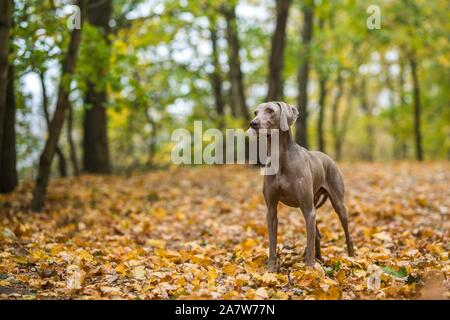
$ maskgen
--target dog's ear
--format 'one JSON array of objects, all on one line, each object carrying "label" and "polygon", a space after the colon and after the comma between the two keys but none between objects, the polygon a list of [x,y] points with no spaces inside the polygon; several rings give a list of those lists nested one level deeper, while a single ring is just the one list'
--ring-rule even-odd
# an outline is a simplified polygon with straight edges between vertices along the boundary
[{"label": "dog's ear", "polygon": [[293,124],[296,120],[298,116],[298,112],[297,108],[294,107],[283,102],[277,102],[280,108],[280,129],[283,131],[287,131],[289,130],[289,126]]}]

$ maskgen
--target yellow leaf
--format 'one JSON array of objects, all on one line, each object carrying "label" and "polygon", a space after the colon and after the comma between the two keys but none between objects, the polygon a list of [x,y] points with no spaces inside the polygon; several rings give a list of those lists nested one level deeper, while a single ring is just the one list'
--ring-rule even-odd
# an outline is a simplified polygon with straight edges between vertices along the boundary
[{"label": "yellow leaf", "polygon": [[278,299],[285,300],[289,299],[289,295],[285,292],[280,290],[281,291],[277,291],[274,295],[273,298]]},{"label": "yellow leaf", "polygon": [[145,279],[146,275],[146,271],[145,266],[138,266],[134,268],[132,272],[133,277],[137,279]]},{"label": "yellow leaf", "polygon": [[265,272],[261,278],[262,282],[267,285],[274,285],[276,284],[278,280],[275,274],[273,273]]},{"label": "yellow leaf", "polygon": [[164,248],[165,246],[165,242],[164,240],[152,239],[148,239],[146,242],[148,245],[157,248]]},{"label": "yellow leaf", "polygon": [[152,215],[157,218],[161,219],[167,216],[167,212],[164,208],[160,207],[155,207],[157,208],[153,208],[153,210],[151,212]]},{"label": "yellow leaf", "polygon": [[115,269],[117,273],[121,274],[119,275],[125,276],[127,273],[128,268],[122,263],[120,263]]},{"label": "yellow leaf", "polygon": [[203,255],[194,255],[192,259],[192,261],[195,265],[196,264],[204,266],[210,265],[210,263],[211,263],[209,258]]},{"label": "yellow leaf", "polygon": [[166,250],[161,248],[158,248],[154,250],[155,254],[160,257],[165,257],[167,256],[167,252]]},{"label": "yellow leaf", "polygon": [[242,247],[246,250],[248,250],[254,247],[258,242],[256,239],[248,239],[243,242],[242,243]]},{"label": "yellow leaf", "polygon": [[250,276],[246,274],[240,274],[236,276],[235,280],[235,284],[238,286],[242,286],[246,285],[249,281],[250,280]]},{"label": "yellow leaf", "polygon": [[81,259],[86,261],[88,262],[92,262],[94,260],[94,256],[85,250],[83,249],[81,249],[78,253],[78,255]]},{"label": "yellow leaf", "polygon": [[237,269],[237,266],[233,264],[229,264],[225,266],[222,269],[223,272],[227,275],[232,276],[236,273]]},{"label": "yellow leaf", "polygon": [[208,271],[208,282],[210,285],[214,285],[218,275],[216,271],[213,269],[212,269]]},{"label": "yellow leaf", "polygon": [[336,274],[336,278],[339,283],[343,283],[345,280],[345,274],[342,270],[340,271]]}]

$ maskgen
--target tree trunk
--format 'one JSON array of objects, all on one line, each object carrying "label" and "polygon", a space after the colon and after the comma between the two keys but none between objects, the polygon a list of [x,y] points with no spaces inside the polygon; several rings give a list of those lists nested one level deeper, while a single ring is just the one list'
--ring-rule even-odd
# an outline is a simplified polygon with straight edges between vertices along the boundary
[{"label": "tree trunk", "polygon": [[80,172],[76,150],[75,144],[73,138],[73,107],[69,100],[68,113],[67,134],[67,138],[69,147],[70,158],[74,176],[79,176]]},{"label": "tree trunk", "polygon": [[352,109],[352,99],[354,90],[351,86],[347,94],[347,103],[346,108],[343,115],[340,128],[337,135],[336,142],[335,150],[336,156],[336,161],[340,161],[342,158],[342,147],[344,144],[346,134],[350,117]]},{"label": "tree trunk", "polygon": [[[45,73],[43,72],[39,72],[40,82],[41,80],[42,100],[42,106],[48,130],[50,129],[50,118],[48,106],[48,99],[45,81]],[[58,144],[56,147],[56,154],[58,158],[58,168],[59,174],[62,178],[67,176],[67,169],[66,160],[64,154]]]},{"label": "tree trunk", "polygon": [[372,162],[374,159],[373,153],[374,147],[374,139],[373,116],[373,106],[369,103],[367,95],[367,82],[364,77],[361,82],[360,95],[361,103],[361,107],[366,117],[366,145],[363,151],[363,159]]},{"label": "tree trunk", "polygon": [[336,90],[333,101],[332,106],[332,110],[331,125],[332,133],[334,140],[334,154],[337,161],[341,161],[341,156],[340,152],[341,150],[339,138],[339,126],[338,122],[339,110],[339,106],[343,91],[343,80],[340,74],[340,71],[338,71],[338,75],[336,81]]},{"label": "tree trunk", "polygon": [[[401,62],[400,62],[399,81],[398,86],[399,84],[399,100],[400,108],[403,109],[406,105],[404,87],[405,63]],[[405,159],[407,158],[408,153],[408,149],[407,140],[403,132],[401,133],[403,134],[399,137],[400,141],[400,148],[399,152],[400,154],[400,158]]]},{"label": "tree trunk", "polygon": [[250,121],[250,117],[247,109],[244,90],[244,83],[239,52],[240,50],[235,10],[235,5],[229,5],[224,10],[224,14],[227,26],[227,33],[229,66],[229,75],[231,86],[231,103],[233,115],[245,119],[246,121]]},{"label": "tree trunk", "polygon": [[269,61],[268,90],[266,101],[275,101],[283,99],[283,85],[282,74],[284,63],[284,54],[286,34],[286,28],[291,0],[276,0],[276,8],[277,16],[276,27],[272,37],[271,50]]},{"label": "tree trunk", "polygon": [[[8,59],[10,46],[10,31],[12,27],[12,16],[13,0],[0,0],[0,150],[2,150],[3,138],[4,123],[6,112],[7,107],[6,103],[7,97],[8,71],[9,67],[9,63]],[[2,157],[0,156],[0,162]]]},{"label": "tree trunk", "polygon": [[[95,98],[90,95],[89,94],[92,93],[97,97],[97,93],[89,92],[86,98],[87,103],[95,100],[92,107],[86,110],[85,113],[83,125],[84,130],[83,147],[84,151],[83,156],[83,167],[86,172],[107,174],[111,172],[109,158],[109,154],[107,138],[107,129],[106,108],[101,104],[97,104],[99,100],[102,101],[107,98],[103,96]],[[106,96],[106,92],[104,92],[105,96]]]},{"label": "tree trunk", "polygon": [[[53,159],[60,134],[64,121],[66,109],[69,107],[69,97],[70,81],[66,81],[73,75],[75,68],[77,59],[77,55],[81,40],[81,29],[73,29],[71,36],[68,50],[62,66],[62,71],[58,94],[57,102],[53,117],[50,123],[49,133],[46,141],[45,146],[40,158],[37,177],[31,207],[32,211],[41,211],[43,207],[49,179],[51,164]],[[81,10],[81,23],[83,23],[87,4],[87,0],[79,0],[78,4]]]},{"label": "tree trunk", "polygon": [[325,102],[327,94],[327,89],[326,84],[327,80],[325,76],[321,76],[319,80],[319,111],[318,122],[317,126],[318,132],[317,136],[318,138],[318,147],[320,151],[325,152],[325,150],[324,127],[323,129],[325,114]]},{"label": "tree trunk", "polygon": [[151,134],[149,139],[148,152],[148,159],[147,164],[149,168],[153,167],[154,163],[154,158],[156,151],[157,130],[156,123],[149,113],[147,109],[145,112],[147,119],[150,124],[152,128]]},{"label": "tree trunk", "polygon": [[6,101],[6,108],[4,116],[3,131],[3,140],[0,163],[0,193],[7,193],[13,191],[18,184],[18,178],[16,164],[16,148],[15,115],[16,109],[14,83],[14,70],[12,65],[10,64],[8,70],[7,92]]},{"label": "tree trunk", "polygon": [[421,127],[421,116],[420,85],[418,77],[417,68],[417,62],[414,53],[409,55],[409,61],[412,74],[413,86],[414,113],[414,132],[415,142],[416,158],[419,162],[423,160],[422,136]]},{"label": "tree trunk", "polygon": [[[111,172],[107,134],[107,118],[106,113],[107,91],[105,83],[103,82],[89,82],[87,88],[85,99],[87,109],[84,116],[83,159],[83,166],[85,171],[91,173],[96,173],[107,174]],[[96,27],[103,33],[104,39],[104,43],[109,49],[110,43],[108,37],[110,33],[109,23],[112,13],[112,4],[111,0],[97,0],[89,2],[88,19],[89,23]],[[98,79],[103,79],[109,72],[108,58],[103,61],[93,61],[93,66],[97,75]]]},{"label": "tree trunk", "polygon": [[385,84],[388,91],[389,112],[390,128],[390,134],[392,135],[393,141],[392,151],[392,155],[394,159],[398,159],[400,152],[400,140],[397,133],[398,122],[396,118],[396,109],[397,105],[396,104],[394,83],[393,83],[390,72],[390,63],[386,61],[383,55],[382,58],[382,64],[384,68],[385,80]]},{"label": "tree trunk", "polygon": [[225,125],[224,122],[224,104],[223,95],[222,76],[222,72],[219,60],[219,53],[217,45],[217,37],[216,20],[211,19],[210,33],[210,37],[212,48],[212,62],[214,70],[211,76],[211,84],[213,89],[215,104],[216,112],[219,119],[219,125],[220,129],[223,129]]},{"label": "tree trunk", "polygon": [[304,20],[302,34],[302,48],[300,54],[300,65],[297,76],[298,82],[298,100],[299,116],[297,119],[296,141],[303,147],[308,148],[307,125],[308,113],[307,106],[308,100],[307,93],[309,73],[310,47],[310,43],[312,39],[313,29],[313,1],[305,1],[302,9]]}]

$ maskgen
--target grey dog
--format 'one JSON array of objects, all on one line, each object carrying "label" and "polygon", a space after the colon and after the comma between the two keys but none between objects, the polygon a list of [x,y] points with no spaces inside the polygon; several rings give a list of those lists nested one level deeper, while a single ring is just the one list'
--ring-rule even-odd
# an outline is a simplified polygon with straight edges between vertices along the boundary
[{"label": "grey dog", "polygon": [[[269,156],[279,156],[279,167],[277,173],[273,175],[265,175],[263,192],[267,208],[267,220],[269,236],[269,252],[268,267],[269,271],[276,272],[277,268],[277,257],[276,250],[278,221],[277,214],[277,205],[279,201],[291,207],[300,208],[306,222],[307,238],[305,253],[305,261],[308,266],[313,266],[316,258],[321,260],[320,245],[320,235],[316,221],[316,210],[324,204],[329,198],[333,207],[338,215],[345,234],[347,249],[349,256],[354,256],[353,244],[348,228],[348,216],[344,201],[344,184],[343,179],[334,161],[324,153],[316,151],[309,151],[295,143],[291,137],[290,126],[296,121],[298,114],[297,109],[283,102],[267,102],[259,105],[255,111],[255,116],[250,125],[249,133],[258,134],[263,129],[269,133],[273,129],[279,129],[279,147],[278,153]],[[270,137],[267,138],[270,144]]]}]

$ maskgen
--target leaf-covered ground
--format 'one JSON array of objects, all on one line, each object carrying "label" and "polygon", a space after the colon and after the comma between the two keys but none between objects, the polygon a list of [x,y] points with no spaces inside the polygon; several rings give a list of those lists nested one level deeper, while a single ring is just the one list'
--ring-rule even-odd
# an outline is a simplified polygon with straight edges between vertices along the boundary
[{"label": "leaf-covered ground", "polygon": [[265,222],[265,207],[261,193],[262,181],[258,169],[241,166],[179,168],[130,176],[97,177],[89,176],[53,180],[50,186],[45,213],[36,214],[28,211],[33,183],[25,183],[13,194],[0,198],[0,299],[109,299],[113,298],[136,299],[234,298],[255,299],[383,299],[450,298],[450,265],[448,260],[450,220],[450,168],[448,163],[390,163],[386,164],[340,164],[346,183],[346,202],[350,215],[350,226],[358,256],[350,259],[346,254],[343,233],[336,215],[328,203],[317,212],[321,234],[324,261],[311,269],[306,268],[302,258],[305,242],[305,225],[299,210],[279,205],[278,252],[281,266],[278,273],[266,273],[267,237]]}]

